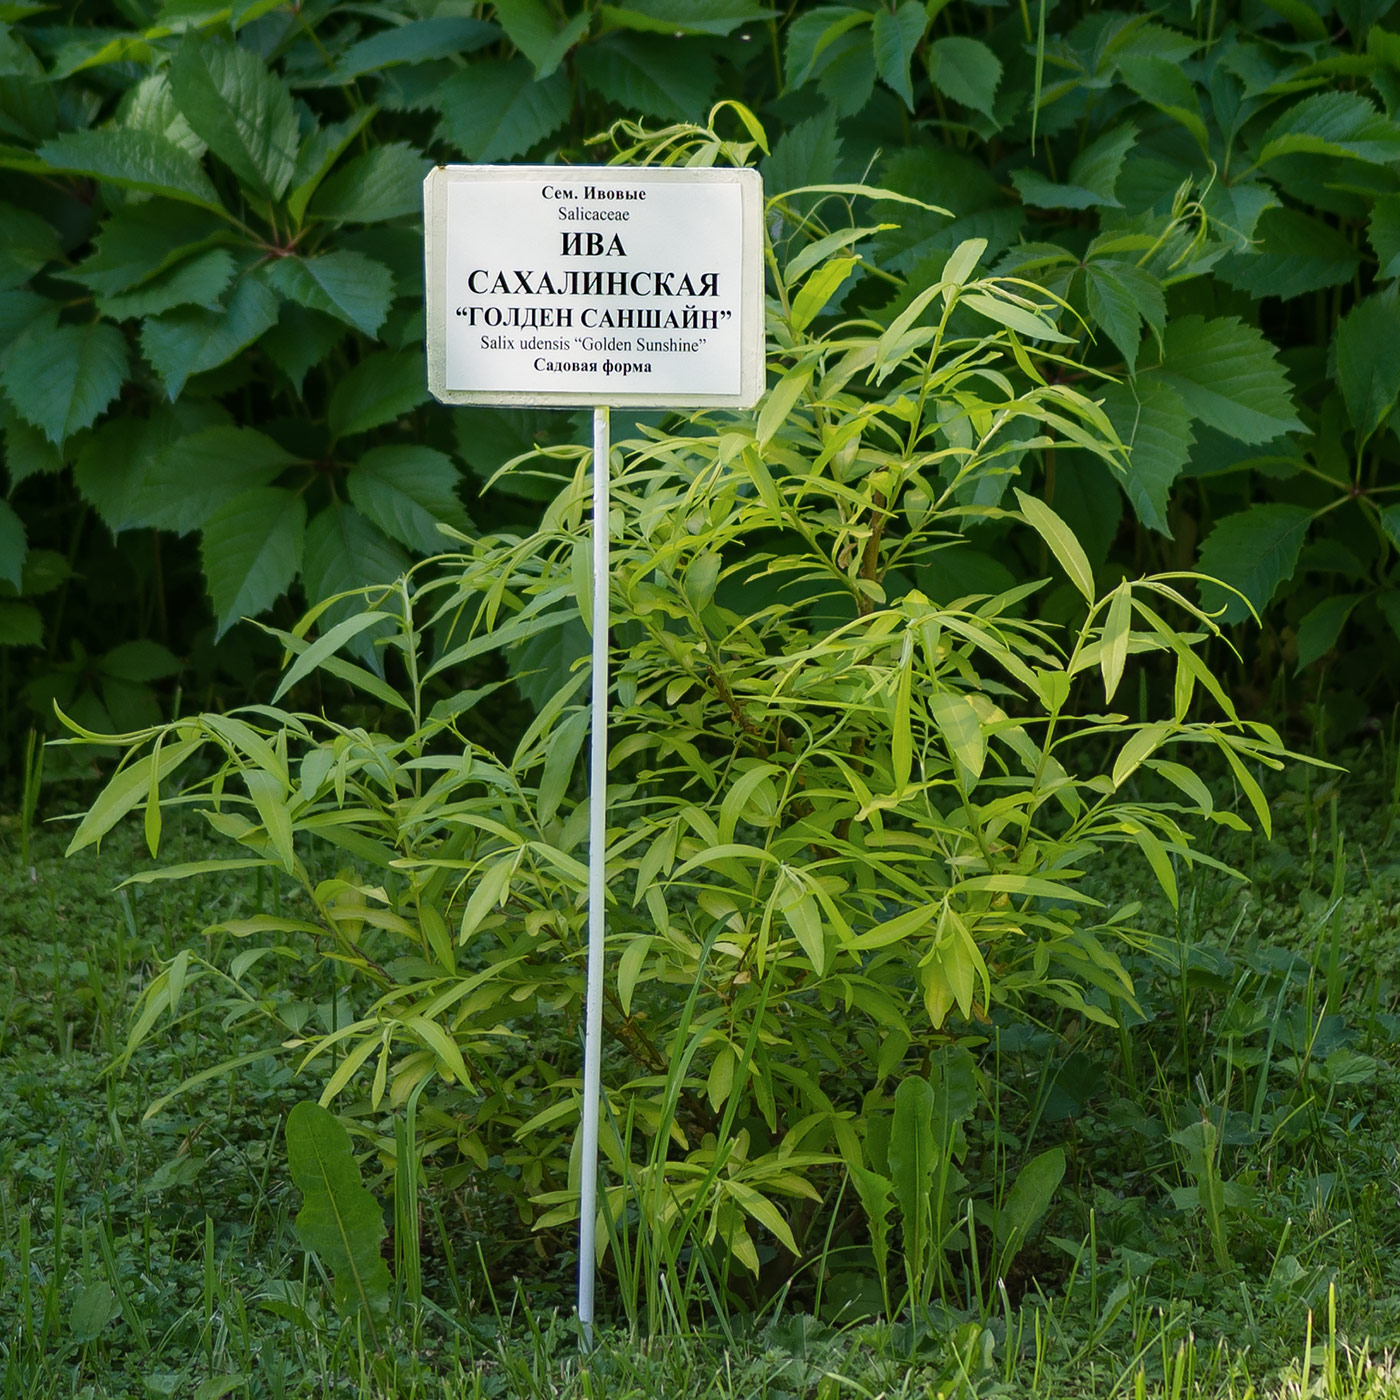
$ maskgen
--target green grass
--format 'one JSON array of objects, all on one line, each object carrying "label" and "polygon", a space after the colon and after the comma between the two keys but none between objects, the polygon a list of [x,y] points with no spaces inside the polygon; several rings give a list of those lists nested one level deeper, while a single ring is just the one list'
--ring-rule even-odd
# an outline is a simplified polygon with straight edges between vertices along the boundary
[{"label": "green grass", "polygon": [[[206,952],[199,929],[276,903],[279,890],[236,878],[113,891],[122,875],[144,864],[136,828],[115,832],[102,852],[63,862],[57,833],[0,818],[0,1398],[14,1397],[619,1397],[1169,1397],[1400,1396],[1400,1146],[1400,849],[1386,761],[1362,754],[1354,769],[1379,776],[1329,787],[1304,771],[1276,795],[1279,840],[1229,855],[1254,871],[1248,889],[1211,877],[1186,883],[1181,912],[1151,910],[1181,934],[1177,964],[1136,966],[1144,1016],[1118,1034],[1067,1019],[1004,1030],[997,1066],[997,1114],[975,1128],[981,1160],[1059,1141],[1071,1166],[1048,1221],[1002,1286],[959,1261],[955,1281],[931,1316],[870,1321],[870,1253],[858,1241],[835,1245],[823,1261],[819,1315],[814,1266],[760,1311],[642,1337],[605,1325],[585,1365],[568,1309],[572,1264],[467,1191],[427,1190],[421,1219],[422,1309],[400,1302],[379,1348],[334,1313],[320,1266],[298,1247],[280,1123],[294,1103],[317,1092],[274,1057],[196,1085],[147,1120],[146,1106],[201,1069],[262,1043],[250,1023],[212,1018],[213,989],[190,987],[177,1025],[145,1040],[122,1076],[105,1072],[123,1047],[138,993],[157,965],[183,948]],[[282,990],[328,1018],[334,990],[308,973],[308,985]],[[193,829],[175,832],[168,861],[209,853]]]}]

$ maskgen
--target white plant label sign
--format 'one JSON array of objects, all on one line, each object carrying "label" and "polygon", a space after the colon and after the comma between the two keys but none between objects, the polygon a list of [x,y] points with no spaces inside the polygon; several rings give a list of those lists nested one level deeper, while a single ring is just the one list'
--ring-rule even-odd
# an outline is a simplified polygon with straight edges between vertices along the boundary
[{"label": "white plant label sign", "polygon": [[762,187],[752,170],[537,166],[449,166],[434,168],[425,181],[428,373],[431,392],[446,404],[653,407],[752,406],[763,392]]}]

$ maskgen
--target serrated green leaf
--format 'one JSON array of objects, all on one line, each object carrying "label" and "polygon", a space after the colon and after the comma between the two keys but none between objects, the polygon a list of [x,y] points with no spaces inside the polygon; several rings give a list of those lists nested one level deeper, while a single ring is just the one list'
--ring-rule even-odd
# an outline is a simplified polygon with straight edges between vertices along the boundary
[{"label": "serrated green leaf", "polygon": [[56,234],[48,222],[31,211],[0,201],[0,291],[12,288],[24,282],[45,265],[62,257],[63,253]]},{"label": "serrated green leaf", "polygon": [[465,531],[470,523],[457,495],[459,473],[450,458],[434,449],[412,445],[376,447],[364,455],[346,479],[347,492],[356,508],[384,533],[420,554],[442,553],[448,540],[437,528],[439,521]]},{"label": "serrated green leaf", "polygon": [[421,351],[393,352],[384,351],[369,355],[340,379],[332,393],[327,412],[327,423],[334,437],[338,439],[392,422],[428,399],[425,369]]},{"label": "serrated green leaf", "polygon": [[244,275],[235,285],[224,308],[214,311],[199,309],[179,309],[144,323],[140,338],[143,353],[162,380],[170,400],[176,400],[189,377],[224,364],[257,339],[277,321],[278,297],[255,275]]},{"label": "serrated green leaf", "polygon": [[1197,90],[1179,63],[1155,55],[1127,54],[1120,59],[1120,72],[1129,87],[1153,106],[1186,128],[1204,154],[1210,152],[1210,137],[1202,117]]},{"label": "serrated green leaf", "polygon": [[819,62],[842,37],[858,26],[872,23],[871,13],[849,5],[823,5],[796,13],[786,27],[785,67],[786,85],[790,89],[802,86],[814,72],[820,71]]},{"label": "serrated green leaf", "polygon": [[935,88],[946,96],[990,118],[994,116],[995,97],[1003,74],[1002,63],[991,49],[979,40],[959,35],[938,38],[928,45],[925,55],[928,76]]},{"label": "serrated green leaf", "polygon": [[200,528],[226,503],[253,487],[269,485],[283,469],[297,459],[268,436],[248,427],[215,426],[178,439],[147,457],[131,522],[185,534]]},{"label": "serrated green leaf", "polygon": [[1380,114],[1369,100],[1355,92],[1324,92],[1304,98],[1278,117],[1266,134],[1255,166],[1261,166],[1281,156],[1303,154],[1355,159],[1376,164],[1387,164],[1400,158],[1400,127]]},{"label": "serrated green leaf", "polygon": [[754,23],[774,17],[778,11],[756,5],[749,0],[624,0],[624,3],[600,6],[600,18],[604,24],[670,35],[680,33],[723,37],[742,24]]},{"label": "serrated green leaf", "polygon": [[1145,308],[1151,324],[1160,329],[1165,324],[1165,302],[1160,283],[1146,271],[1131,264],[1108,259],[1086,263],[1084,271],[1088,311],[1122,353],[1130,375],[1135,372]]},{"label": "serrated green leaf", "polygon": [[135,129],[112,128],[65,133],[42,144],[36,155],[55,172],[85,175],[100,181],[189,203],[223,215],[223,208],[215,189],[196,159],[169,139]]},{"label": "serrated green leaf", "polygon": [[1195,315],[1173,318],[1166,326],[1161,377],[1179,392],[1189,411],[1209,426],[1248,444],[1262,443],[1303,426],[1293,409],[1288,378],[1277,360],[1275,349],[1257,329],[1245,325],[1235,316],[1209,320]]},{"label": "serrated green leaf", "polygon": [[74,268],[62,273],[63,278],[88,287],[100,296],[115,296],[154,278],[203,250],[211,239],[222,235],[226,227],[206,209],[163,199],[153,199],[118,209],[102,226],[94,241],[94,252]]},{"label": "serrated green leaf", "polygon": [[505,60],[485,60],[470,63],[440,87],[435,103],[443,118],[439,138],[479,163],[489,163],[522,155],[557,130],[569,115],[571,95],[568,81],[560,72],[541,82],[535,82],[527,60],[520,58]]},{"label": "serrated green leaf", "polygon": [[0,646],[41,646],[43,641],[43,620],[37,609],[26,603],[0,599]]},{"label": "serrated green leaf", "polygon": [[1336,376],[1351,421],[1361,442],[1368,440],[1393,409],[1400,394],[1400,300],[1393,289],[1360,302],[1338,323],[1333,348]]},{"label": "serrated green leaf", "polygon": [[263,613],[291,585],[302,559],[307,511],[300,495],[269,486],[250,488],[219,507],[205,523],[201,540],[201,560],[216,616],[218,636],[222,636],[238,619]]},{"label": "serrated green leaf", "polygon": [[[1265,503],[1219,520],[1203,544],[1197,566],[1199,572],[1237,588],[1258,613],[1267,605],[1280,585],[1293,575],[1313,513],[1303,507],[1284,503]],[[1222,619],[1227,622],[1237,622],[1249,616],[1249,609],[1239,597],[1206,583],[1201,584],[1202,605],[1213,613],[1223,607]]]},{"label": "serrated green leaf", "polygon": [[457,15],[442,15],[387,27],[349,47],[341,56],[325,83],[338,86],[362,75],[405,63],[414,63],[448,54],[466,54],[499,40],[501,32],[498,26],[474,17]]},{"label": "serrated green leaf", "polygon": [[429,163],[416,148],[402,142],[376,146],[356,157],[322,184],[309,205],[312,217],[338,222],[373,223],[413,214],[422,214],[422,185]]},{"label": "serrated green leaf", "polygon": [[293,255],[274,260],[267,268],[267,281],[281,295],[310,309],[335,316],[372,337],[383,323],[393,296],[394,281],[389,269],[381,263],[358,252],[339,249],[306,258]]},{"label": "serrated green leaf", "polygon": [[340,122],[318,127],[304,139],[297,156],[286,201],[287,209],[299,223],[305,215],[308,204],[335,163],[377,112],[377,107],[365,106]]},{"label": "serrated green leaf", "polygon": [[1128,451],[1128,468],[1122,480],[1123,489],[1142,524],[1170,537],[1167,508],[1171,486],[1189,458],[1194,439],[1191,429],[1191,417],[1181,396],[1171,386],[1151,375],[1140,375],[1132,384],[1110,384],[1098,391],[1103,409]]},{"label": "serrated green leaf", "polygon": [[105,316],[117,320],[159,315],[180,306],[193,304],[210,309],[217,307],[235,272],[235,259],[226,249],[215,248],[205,250],[146,281],[133,290],[96,298],[97,309]]},{"label": "serrated green leaf", "polygon": [[1379,263],[1377,275],[1381,280],[1400,277],[1400,195],[1385,195],[1376,199],[1371,211],[1368,236]]},{"label": "serrated green leaf", "polygon": [[717,79],[713,57],[705,50],[688,51],[684,63],[675,63],[675,40],[649,34],[615,33],[580,50],[576,59],[581,77],[591,89],[632,116],[644,114],[665,119],[696,121],[703,117],[711,101]]},{"label": "serrated green leaf", "polygon": [[1215,265],[1215,274],[1228,284],[1257,298],[1266,296],[1290,299],[1312,291],[1352,280],[1360,260],[1351,242],[1331,225],[1292,209],[1277,208],[1265,211],[1259,219],[1251,251],[1232,254]]},{"label": "serrated green leaf", "polygon": [[190,35],[170,63],[170,87],[183,116],[216,157],[229,167],[244,186],[265,199],[279,200],[290,184],[300,143],[299,127],[288,90],[251,48]]},{"label": "serrated green leaf", "polygon": [[92,423],[118,394],[129,370],[126,342],[117,327],[96,322],[85,325],[64,325],[52,330],[33,323],[11,347],[0,373],[0,381],[18,413],[56,445]]},{"label": "serrated green leaf", "polygon": [[1124,161],[1139,139],[1139,130],[1133,123],[1128,122],[1104,132],[1076,155],[1068,170],[1067,181],[1069,185],[1085,189],[1099,196],[1101,202],[1110,207],[1117,207],[1116,186]]},{"label": "serrated green leaf", "polygon": [[495,15],[510,41],[533,64],[536,80],[545,79],[557,70],[566,54],[588,29],[590,17],[586,10],[575,16],[560,30],[545,0],[496,0]]},{"label": "serrated green leaf", "polygon": [[1330,596],[1311,609],[1299,622],[1296,635],[1297,657],[1295,676],[1335,647],[1346,622],[1364,595],[1354,593]]},{"label": "serrated green leaf", "polygon": [[308,596],[318,601],[364,586],[390,583],[408,570],[411,562],[401,549],[384,535],[356,510],[340,503],[335,503],[317,514],[307,526],[303,581]]},{"label": "serrated green leaf", "polygon": [[146,131],[170,141],[189,153],[196,160],[201,160],[207,149],[206,144],[192,129],[180,109],[170,88],[168,71],[159,71],[143,79],[125,94],[118,110],[121,126]]},{"label": "serrated green leaf", "polygon": [[914,53],[929,23],[928,11],[919,0],[906,0],[895,10],[880,8],[875,11],[872,23],[872,41],[877,70],[880,76],[900,97],[911,112],[914,106],[911,82],[911,70]]},{"label": "serrated green leaf", "polygon": [[306,1102],[295,1105],[287,1117],[285,1133],[291,1177],[304,1199],[294,1224],[304,1247],[315,1252],[333,1275],[337,1305],[346,1315],[362,1314],[373,1337],[375,1325],[388,1311],[391,1279],[379,1248],[387,1233],[380,1208],[371,1193],[364,1188],[347,1131],[333,1114],[317,1104]]},{"label": "serrated green leaf", "polygon": [[27,536],[23,522],[7,501],[0,500],[0,582],[8,583],[18,595],[22,590],[24,566],[28,548]]}]

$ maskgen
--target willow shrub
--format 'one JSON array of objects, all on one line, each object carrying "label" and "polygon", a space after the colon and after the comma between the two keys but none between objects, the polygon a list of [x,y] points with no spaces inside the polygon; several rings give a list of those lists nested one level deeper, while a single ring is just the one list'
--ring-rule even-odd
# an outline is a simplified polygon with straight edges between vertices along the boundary
[{"label": "willow shrub", "polygon": [[[846,1173],[855,1178],[883,1276],[892,1201],[908,1203],[902,1236],[912,1293],[924,1297],[972,1228],[1006,1237],[985,1172],[973,1184],[962,1118],[944,1114],[945,1133],[895,1104],[931,1101],[910,1082],[962,1083],[963,1117],[975,1107],[975,1051],[1007,1017],[1056,1005],[1108,1025],[1134,1002],[1123,950],[1158,946],[1138,906],[1103,906],[1085,882],[1127,846],[1175,904],[1178,869],[1201,859],[1187,825],[1270,823],[1252,768],[1284,756],[1270,728],[1241,720],[1198,652],[1217,627],[1164,576],[1097,591],[1084,552],[1054,511],[1026,493],[1000,504],[1025,455],[1070,442],[1121,471],[1124,451],[1103,411],[1081,390],[1055,380],[1061,307],[1026,282],[978,275],[981,241],[963,242],[893,322],[822,319],[882,225],[855,221],[877,192],[846,187],[775,200],[770,212],[769,395],[755,412],[702,412],[623,441],[613,460],[614,725],[609,793],[604,1240],[631,1307],[667,1273],[682,1298],[703,1261],[713,1281],[774,1283],[829,1244]],[[577,1212],[578,1031],[584,987],[587,800],[581,784],[589,665],[568,643],[589,622],[589,452],[560,446],[518,460],[567,480],[534,532],[472,538],[389,585],[352,592],[280,636],[291,664],[273,703],[100,738],[124,757],[73,837],[75,851],[140,810],[153,856],[170,806],[194,806],[240,855],[134,875],[147,882],[236,867],[281,871],[305,895],[303,912],[262,914],[217,925],[243,948],[220,964],[183,952],[148,985],[127,1053],[202,980],[232,1015],[266,1024],[268,1055],[290,1055],[365,1142],[391,1161],[395,1118],[415,1098],[420,1152],[447,1185],[473,1179],[542,1231],[565,1231]],[[934,603],[926,586],[980,521],[1028,526],[1083,598],[1082,622],[1063,631],[1026,619],[1023,602],[1046,581]],[[456,688],[505,653],[537,660],[547,696],[513,752],[496,752],[473,717],[490,684]],[[374,719],[361,726],[275,708],[283,693],[317,671],[357,687]],[[1130,719],[1113,708],[1131,657],[1144,652],[1176,680],[1159,714]],[[283,968],[332,965],[341,1008],[319,1027]],[[637,154],[711,160],[735,153],[675,131]],[[1216,802],[1205,770],[1232,777],[1243,804]],[[924,1211],[905,1135],[924,1146]],[[383,661],[383,677],[357,659],[368,638]]]}]

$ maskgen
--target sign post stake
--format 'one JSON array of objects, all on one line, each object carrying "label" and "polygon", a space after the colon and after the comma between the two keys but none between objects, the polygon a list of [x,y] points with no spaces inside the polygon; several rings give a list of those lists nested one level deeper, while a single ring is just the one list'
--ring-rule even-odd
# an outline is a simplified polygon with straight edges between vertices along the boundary
[{"label": "sign post stake", "polygon": [[584,1037],[584,1063],[580,1166],[580,1212],[577,1308],[586,1348],[591,1349],[594,1311],[595,1239],[598,1141],[601,1091],[601,1050],[606,884],[606,839],[608,756],[608,635],[610,618],[609,509],[610,409],[599,405],[593,413],[592,611],[592,664],[591,687],[588,910],[588,947]]}]

